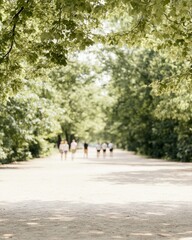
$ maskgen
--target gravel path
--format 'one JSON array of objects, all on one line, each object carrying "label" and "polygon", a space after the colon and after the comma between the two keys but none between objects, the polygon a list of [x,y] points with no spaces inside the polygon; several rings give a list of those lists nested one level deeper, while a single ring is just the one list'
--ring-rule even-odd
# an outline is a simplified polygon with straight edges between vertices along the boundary
[{"label": "gravel path", "polygon": [[28,162],[0,166],[0,239],[27,240],[110,240],[116,239],[145,240],[167,239],[184,240],[192,240],[192,164],[170,162],[136,156],[132,153],[124,151],[116,150],[113,157],[107,156],[104,160],[102,156],[97,160],[95,150],[91,149],[88,160],[82,157],[82,150],[78,151],[73,162],[69,155],[67,160],[61,161],[59,153],[48,158],[32,160]]}]

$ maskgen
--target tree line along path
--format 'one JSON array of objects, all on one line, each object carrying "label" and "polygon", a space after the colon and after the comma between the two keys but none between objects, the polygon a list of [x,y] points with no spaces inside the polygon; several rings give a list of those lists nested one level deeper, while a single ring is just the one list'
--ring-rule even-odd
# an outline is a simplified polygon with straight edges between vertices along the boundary
[{"label": "tree line along path", "polygon": [[7,165],[0,165],[0,239],[26,240],[64,240],[94,240],[98,239],[105,240],[117,239],[144,240],[157,239],[192,240],[192,232],[192,164],[145,158],[126,151],[115,150],[113,158],[107,155],[105,159],[101,156],[97,159],[95,149],[90,149],[88,159],[83,159],[83,150],[78,150],[73,162],[69,155],[67,160],[61,160],[58,152],[49,157]]}]

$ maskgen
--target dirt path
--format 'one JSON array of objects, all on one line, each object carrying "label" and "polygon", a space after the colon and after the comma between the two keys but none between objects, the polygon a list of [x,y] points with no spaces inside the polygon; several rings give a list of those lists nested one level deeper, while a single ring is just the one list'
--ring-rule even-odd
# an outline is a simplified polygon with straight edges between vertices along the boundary
[{"label": "dirt path", "polygon": [[0,239],[27,240],[105,240],[117,239],[144,240],[168,239],[183,240],[192,240],[192,164],[176,163],[138,157],[131,153],[116,150],[113,157],[95,159],[95,150],[91,151],[89,159],[83,159],[81,150],[79,150],[73,162],[70,157],[65,161],[61,161],[59,155],[55,155],[49,158],[35,160],[8,166],[0,166]]}]

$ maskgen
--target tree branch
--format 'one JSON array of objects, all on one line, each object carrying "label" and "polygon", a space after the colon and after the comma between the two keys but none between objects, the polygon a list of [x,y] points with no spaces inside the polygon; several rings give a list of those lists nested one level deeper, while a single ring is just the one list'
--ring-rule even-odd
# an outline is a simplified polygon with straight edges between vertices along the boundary
[{"label": "tree branch", "polygon": [[2,57],[3,59],[7,57],[9,55],[13,48],[15,35],[16,24],[15,22],[12,30],[12,38],[11,45],[9,49],[6,54]]},{"label": "tree branch", "polygon": [[59,28],[61,31],[61,27],[62,13],[62,5],[60,5],[59,14]]},{"label": "tree branch", "polygon": [[[9,55],[12,50],[14,45],[15,33],[16,28],[18,20],[19,20],[19,16],[24,9],[24,7],[21,7],[19,11],[15,14],[13,18],[14,22],[12,30],[11,29],[12,35],[11,37],[12,41],[11,39],[11,44],[9,49],[6,54],[2,57],[2,59],[6,58],[8,55],[9,57]],[[28,4],[29,0],[27,2]]]},{"label": "tree branch", "polygon": [[176,22],[178,25],[178,22],[170,19],[164,12],[164,15],[168,21],[169,21],[175,24]]},{"label": "tree branch", "polygon": [[13,19],[17,19],[18,22],[18,19],[16,18],[18,18],[20,13],[24,10],[24,7],[20,7],[22,8],[17,12],[13,18]]}]

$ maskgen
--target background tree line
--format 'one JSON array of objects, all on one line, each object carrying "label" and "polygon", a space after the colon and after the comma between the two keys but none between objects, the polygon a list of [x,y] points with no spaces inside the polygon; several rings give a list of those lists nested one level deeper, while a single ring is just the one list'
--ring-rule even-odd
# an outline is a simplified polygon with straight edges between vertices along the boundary
[{"label": "background tree line", "polygon": [[[183,68],[183,64],[171,61],[160,55],[152,50],[117,48],[106,48],[100,53],[102,64],[102,71],[106,71],[110,76],[110,80],[106,86],[109,96],[113,96],[114,101],[107,109],[106,115],[109,117],[105,128],[106,136],[114,142],[120,147],[153,157],[172,159],[183,161],[192,161],[192,128],[191,113],[190,109],[191,99],[180,94],[172,93],[161,94],[157,93],[156,86],[163,83],[166,79],[173,78]],[[180,103],[180,106],[175,107],[174,98]],[[179,111],[181,107],[184,111]]]},{"label": "background tree line", "polygon": [[1,133],[0,138],[1,143],[0,152],[0,161],[3,163],[29,159],[29,158],[42,156],[49,153],[57,141],[57,135],[60,134],[62,139],[66,139],[70,142],[74,138],[88,141],[98,135],[103,128],[104,124],[104,114],[101,107],[104,100],[100,86],[93,81],[93,76],[90,74],[88,66],[75,62],[65,67],[52,69],[44,75],[39,76],[38,79],[34,79],[26,80],[26,83],[22,90],[13,96],[5,103],[1,105],[0,120]]}]

